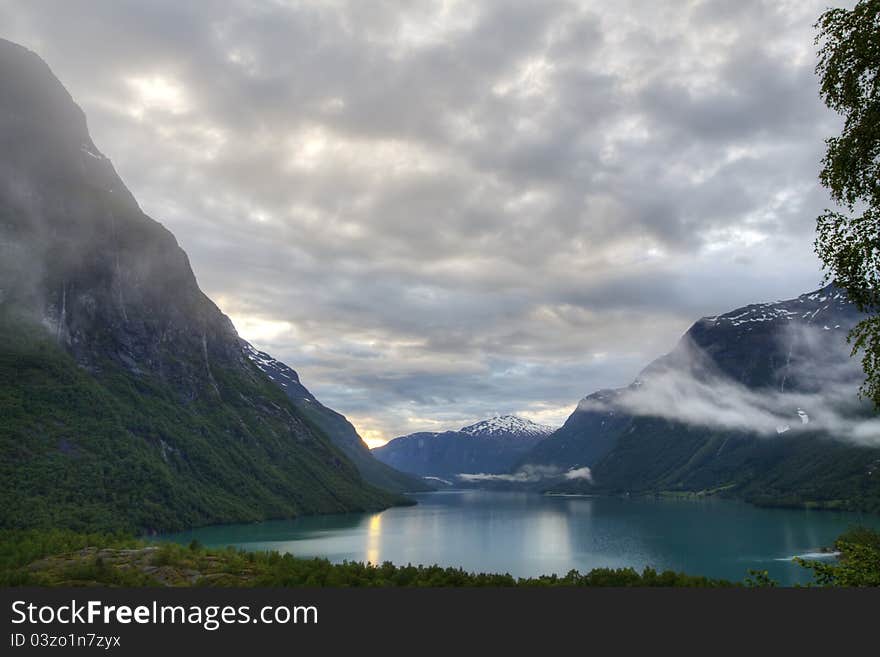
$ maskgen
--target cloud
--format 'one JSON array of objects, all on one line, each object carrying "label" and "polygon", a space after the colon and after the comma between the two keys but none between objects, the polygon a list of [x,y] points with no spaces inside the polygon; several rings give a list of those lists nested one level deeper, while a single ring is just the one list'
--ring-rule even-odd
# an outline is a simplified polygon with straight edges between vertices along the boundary
[{"label": "cloud", "polygon": [[584,466],[579,468],[573,468],[567,471],[563,475],[563,477],[568,480],[584,480],[592,483],[593,480],[591,470],[589,467]]},{"label": "cloud", "polygon": [[482,473],[463,473],[455,475],[459,480],[470,483],[483,482],[499,482],[523,484],[537,483],[547,480],[562,478],[568,480],[582,480],[592,483],[592,475],[589,467],[571,468],[564,471],[558,467],[529,464],[522,466],[513,473],[494,474]]},{"label": "cloud", "polygon": [[96,143],[111,159],[146,211],[171,229],[188,253],[202,287],[234,318],[243,335],[299,370],[304,381],[323,402],[355,418],[360,428],[389,438],[443,421],[449,429],[490,411],[540,414],[561,423],[576,399],[595,389],[623,384],[677,339],[695,317],[722,312],[745,303],[795,295],[817,286],[821,272],[812,250],[814,219],[827,201],[816,180],[823,142],[839,125],[818,99],[811,26],[825,2],[538,2],[311,2],[95,0],[84,13],[76,4],[36,0],[0,0],[0,33],[41,53],[84,108]]},{"label": "cloud", "polygon": [[845,343],[839,330],[830,338],[822,328],[800,327],[787,332],[781,337],[792,364],[779,386],[748,387],[721,373],[698,347],[685,340],[677,347],[671,365],[648,369],[637,383],[625,389],[619,394],[602,400],[584,399],[579,406],[582,410],[606,411],[615,410],[638,416],[656,417],[687,424],[727,431],[745,432],[769,438],[782,434],[805,432],[818,433],[864,445],[880,446],[880,420],[858,402],[858,388],[863,376],[856,361],[849,359]]}]

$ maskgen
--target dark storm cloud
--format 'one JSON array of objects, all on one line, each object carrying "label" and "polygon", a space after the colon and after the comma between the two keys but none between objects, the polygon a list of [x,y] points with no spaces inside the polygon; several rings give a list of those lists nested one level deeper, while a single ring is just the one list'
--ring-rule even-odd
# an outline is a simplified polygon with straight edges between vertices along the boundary
[{"label": "dark storm cloud", "polygon": [[95,141],[113,161],[147,212],[170,227],[189,254],[202,287],[231,315],[242,335],[295,366],[320,399],[346,413],[371,437],[459,425],[494,412],[522,412],[542,421],[561,422],[578,399],[597,388],[627,383],[648,360],[669,349],[692,321],[745,303],[795,295],[818,285],[822,273],[811,251],[813,220],[827,201],[815,180],[825,138],[837,129],[837,120],[818,101],[811,28],[824,2],[480,2],[177,2],[0,0],[1,34],[42,54],[87,112]]}]

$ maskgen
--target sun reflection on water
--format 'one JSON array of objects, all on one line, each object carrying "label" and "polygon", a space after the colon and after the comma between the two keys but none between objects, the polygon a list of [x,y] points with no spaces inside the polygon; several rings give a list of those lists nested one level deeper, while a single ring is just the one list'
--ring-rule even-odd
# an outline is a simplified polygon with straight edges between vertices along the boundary
[{"label": "sun reflection on water", "polygon": [[369,517],[367,535],[366,560],[370,563],[376,565],[380,564],[381,528],[382,522],[381,513],[376,513]]}]

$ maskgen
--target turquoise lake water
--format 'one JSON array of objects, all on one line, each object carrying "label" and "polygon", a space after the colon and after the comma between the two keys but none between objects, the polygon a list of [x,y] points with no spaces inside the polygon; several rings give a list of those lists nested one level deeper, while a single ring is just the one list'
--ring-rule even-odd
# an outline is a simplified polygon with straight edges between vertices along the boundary
[{"label": "turquoise lake water", "polygon": [[183,543],[196,539],[208,546],[235,546],[249,550],[276,550],[300,556],[323,556],[337,563],[344,560],[459,566],[471,571],[507,572],[520,577],[605,567],[646,566],[741,581],[750,569],[766,570],[781,584],[807,583],[809,572],[791,562],[792,556],[815,554],[850,526],[861,524],[880,529],[880,516],[840,512],[756,508],[744,503],[717,499],[695,500],[624,499],[601,497],[562,497],[525,493],[464,490],[416,494],[418,505],[371,513],[305,517],[294,520],[208,527],[162,537]]}]

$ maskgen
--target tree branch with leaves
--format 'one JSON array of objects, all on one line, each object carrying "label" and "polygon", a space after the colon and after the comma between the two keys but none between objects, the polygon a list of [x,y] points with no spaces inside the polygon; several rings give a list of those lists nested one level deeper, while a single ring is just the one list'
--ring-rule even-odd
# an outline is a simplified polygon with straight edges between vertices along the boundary
[{"label": "tree branch with leaves", "polygon": [[815,248],[827,271],[826,277],[845,290],[853,304],[870,316],[858,324],[849,335],[853,355],[862,353],[862,363],[866,378],[860,392],[880,409],[880,0],[860,0],[852,10],[837,8],[826,11],[816,24],[819,61],[816,68],[821,84],[821,96],[827,106],[845,117],[841,135],[827,139],[820,179],[837,206],[836,210],[827,209],[818,219]]}]

